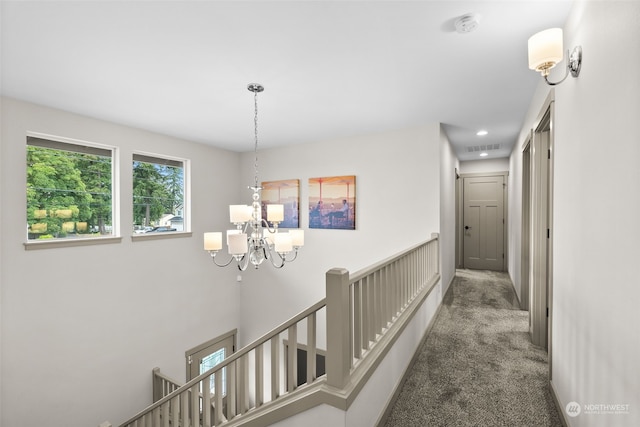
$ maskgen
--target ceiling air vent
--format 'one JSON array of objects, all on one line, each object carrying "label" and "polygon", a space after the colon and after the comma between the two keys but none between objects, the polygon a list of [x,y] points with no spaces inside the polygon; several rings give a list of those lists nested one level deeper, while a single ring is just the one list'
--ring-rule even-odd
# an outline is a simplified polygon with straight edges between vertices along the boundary
[{"label": "ceiling air vent", "polygon": [[486,144],[488,145],[468,146],[467,149],[469,153],[478,152],[483,152],[493,150],[497,150],[501,148],[501,144]]}]

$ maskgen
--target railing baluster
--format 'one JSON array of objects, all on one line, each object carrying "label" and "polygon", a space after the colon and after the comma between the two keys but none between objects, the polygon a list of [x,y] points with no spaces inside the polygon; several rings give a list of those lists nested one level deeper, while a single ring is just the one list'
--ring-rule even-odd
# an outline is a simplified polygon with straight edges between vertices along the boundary
[{"label": "railing baluster", "polygon": [[376,273],[377,282],[376,291],[377,302],[376,307],[377,329],[377,333],[382,336],[383,330],[386,326],[385,321],[383,314],[384,313],[383,308],[383,280],[382,271],[379,269]]},{"label": "railing baluster", "polygon": [[237,361],[233,361],[227,368],[227,418],[230,420],[236,416],[237,412],[237,376],[236,371]]},{"label": "railing baluster", "polygon": [[351,284],[347,284],[348,310],[347,316],[349,328],[348,329],[348,344],[349,344],[347,349],[348,353],[348,359],[351,367],[353,366],[354,360],[353,361],[355,352],[354,345],[354,300],[353,287]]},{"label": "railing baluster", "polygon": [[211,425],[211,403],[210,386],[211,376],[208,376],[201,381],[202,385],[202,404],[201,402],[202,412],[203,426],[210,427]]},{"label": "railing baluster", "polygon": [[162,418],[162,427],[169,427],[169,411],[171,408],[169,404],[169,402],[166,403],[160,407],[162,409],[160,417]]},{"label": "railing baluster", "polygon": [[255,407],[260,407],[264,402],[264,363],[263,346],[259,345],[255,350],[254,354],[255,356]]},{"label": "railing baluster", "polygon": [[[370,342],[375,343],[376,339],[378,322],[377,315],[377,305],[378,301],[377,290],[377,285],[378,285],[376,272],[374,272],[369,275],[370,285],[369,283],[371,293],[370,294],[371,300],[371,304],[369,308],[370,312],[371,325],[370,336]],[[371,348],[371,343],[368,347]]]},{"label": "railing baluster", "polygon": [[388,324],[392,324],[394,316],[393,305],[393,290],[392,269],[392,265],[386,265],[385,268],[385,274],[386,290],[387,288],[386,295],[386,310],[387,320]]},{"label": "railing baluster", "polygon": [[248,387],[249,383],[248,374],[248,364],[247,355],[244,355],[238,359],[237,371],[238,377],[238,385],[237,383],[238,391],[238,413],[242,414],[246,413],[249,409],[249,398]]},{"label": "railing baluster", "polygon": [[189,427],[190,425],[189,408],[189,393],[184,393],[180,395],[181,409],[180,411],[181,415],[180,422],[181,420],[181,425],[185,427]]},{"label": "railing baluster", "polygon": [[288,327],[288,341],[287,364],[287,390],[290,392],[297,388],[297,325],[295,324]]},{"label": "railing baluster", "polygon": [[316,346],[316,313],[314,312],[307,317],[307,384],[311,384],[316,378],[316,355],[317,351]]},{"label": "railing baluster", "polygon": [[214,379],[215,389],[214,396],[214,402],[213,415],[214,426],[217,426],[221,424],[224,418],[223,409],[223,400],[224,392],[223,394],[222,373],[222,369],[215,374]]},{"label": "railing baluster", "polygon": [[154,427],[157,426],[161,426],[161,407],[159,407],[155,409],[152,414],[152,424]]},{"label": "railing baluster", "polygon": [[366,276],[361,279],[362,287],[362,308],[363,314],[362,329],[363,327],[362,333],[363,337],[362,342],[362,349],[366,351],[369,347],[369,343],[371,334],[370,301],[370,293],[369,278],[370,277]]},{"label": "railing baluster", "polygon": [[279,358],[280,360],[279,351],[279,335],[277,335],[271,339],[271,399],[272,401],[279,397],[280,393],[280,367]]},{"label": "railing baluster", "polygon": [[171,425],[176,426],[178,426],[180,413],[180,396],[178,395],[171,400],[170,408],[171,418],[171,424],[167,419],[167,426]]},{"label": "railing baluster", "polygon": [[196,427],[200,426],[200,395],[199,391],[200,383],[197,383],[191,387],[190,392],[191,414],[192,426]]},{"label": "railing baluster", "polygon": [[363,311],[362,290],[362,280],[355,282],[353,286],[354,321],[354,357],[361,360],[363,345],[363,319],[364,315]]}]

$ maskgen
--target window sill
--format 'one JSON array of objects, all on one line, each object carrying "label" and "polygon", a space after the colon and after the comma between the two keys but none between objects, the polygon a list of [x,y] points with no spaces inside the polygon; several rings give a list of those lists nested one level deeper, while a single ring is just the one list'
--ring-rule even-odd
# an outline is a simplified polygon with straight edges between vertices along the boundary
[{"label": "window sill", "polygon": [[171,232],[149,233],[131,235],[131,240],[134,242],[140,241],[155,240],[171,238],[187,238],[192,237],[192,232],[188,232],[184,231],[185,232]]},{"label": "window sill", "polygon": [[32,250],[47,249],[69,247],[96,245],[107,244],[120,243],[122,239],[121,237],[101,237],[72,239],[56,240],[30,241],[24,243],[25,250]]}]

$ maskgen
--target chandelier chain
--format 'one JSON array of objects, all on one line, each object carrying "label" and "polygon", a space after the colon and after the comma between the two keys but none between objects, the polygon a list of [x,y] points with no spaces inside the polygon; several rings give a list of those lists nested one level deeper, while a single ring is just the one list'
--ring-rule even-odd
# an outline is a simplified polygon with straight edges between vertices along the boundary
[{"label": "chandelier chain", "polygon": [[258,146],[258,109],[257,96],[258,92],[256,91],[254,94],[254,128],[255,140],[254,153],[255,157],[254,162],[255,186],[258,187],[258,152],[257,154]]}]

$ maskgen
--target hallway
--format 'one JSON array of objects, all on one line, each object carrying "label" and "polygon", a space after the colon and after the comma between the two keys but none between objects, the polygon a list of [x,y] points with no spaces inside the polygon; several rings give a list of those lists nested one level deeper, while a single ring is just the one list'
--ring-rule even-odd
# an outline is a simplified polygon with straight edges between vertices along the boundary
[{"label": "hallway", "polygon": [[442,308],[421,348],[386,421],[385,427],[475,426],[520,426],[553,427],[562,425],[549,390],[547,353],[532,345],[528,335],[528,313],[519,309],[515,293],[507,273],[457,269],[455,278],[444,299]]}]

